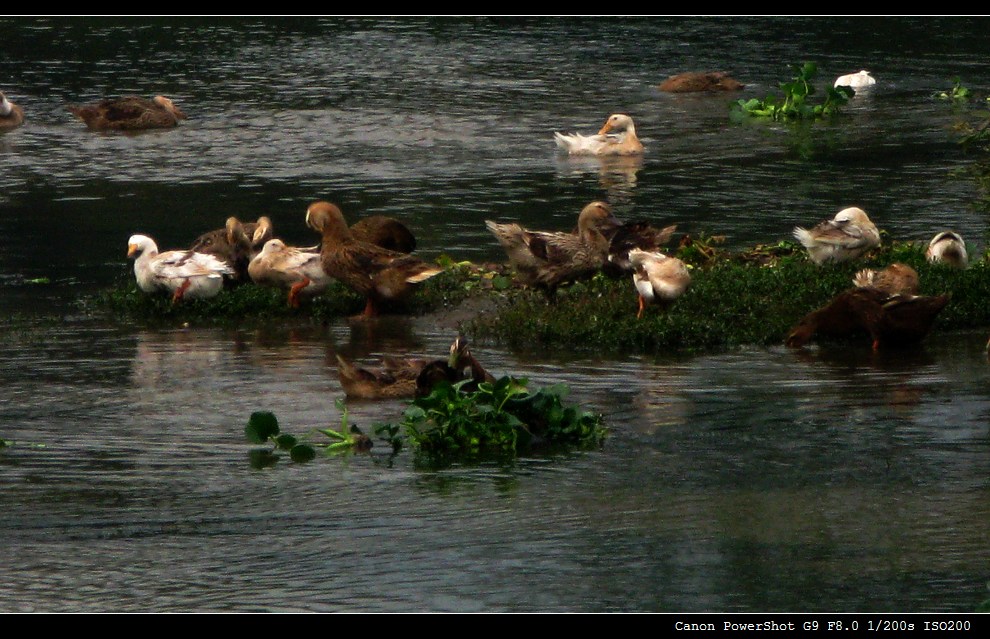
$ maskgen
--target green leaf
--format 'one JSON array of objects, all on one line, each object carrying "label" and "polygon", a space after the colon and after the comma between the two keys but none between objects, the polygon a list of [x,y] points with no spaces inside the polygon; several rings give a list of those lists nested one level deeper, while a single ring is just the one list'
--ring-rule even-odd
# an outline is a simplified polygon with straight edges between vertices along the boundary
[{"label": "green leaf", "polygon": [[277,447],[283,450],[290,450],[298,443],[297,438],[289,434],[280,434],[275,439]]},{"label": "green leaf", "polygon": [[270,438],[279,434],[279,428],[277,419],[273,413],[264,411],[266,412],[253,412],[245,429],[245,435],[250,442],[259,444],[267,442]]},{"label": "green leaf", "polygon": [[251,467],[255,469],[260,469],[272,466],[279,460],[279,456],[266,449],[254,449],[249,452],[249,462]]},{"label": "green leaf", "polygon": [[316,452],[313,446],[306,444],[297,444],[290,449],[290,457],[294,462],[301,463],[308,462],[315,458]]}]

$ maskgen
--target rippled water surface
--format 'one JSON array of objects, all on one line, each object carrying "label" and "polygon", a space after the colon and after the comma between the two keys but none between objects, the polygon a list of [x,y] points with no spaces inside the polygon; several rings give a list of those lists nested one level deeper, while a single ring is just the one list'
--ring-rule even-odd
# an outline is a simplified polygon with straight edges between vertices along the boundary
[{"label": "rippled water surface", "polygon": [[[223,329],[143,327],[83,317],[75,301],[128,275],[126,238],[147,232],[168,248],[182,246],[230,216],[271,215],[278,233],[294,244],[314,241],[302,218],[312,199],[333,199],[353,218],[377,212],[402,218],[416,231],[424,258],[504,259],[483,220],[514,219],[532,226],[568,229],[587,200],[607,199],[621,216],[678,224],[682,232],[724,234],[730,248],[786,240],[793,225],[814,223],[847,205],[860,204],[891,238],[921,240],[952,226],[982,252],[987,229],[977,184],[959,173],[973,162],[954,142],[953,127],[971,114],[931,98],[956,76],[984,94],[990,86],[988,19],[670,18],[632,19],[0,19],[5,59],[0,89],[28,112],[25,127],[0,136],[0,435],[15,445],[0,451],[0,604],[6,611],[481,611],[971,611],[988,596],[988,368],[985,332],[933,335],[919,351],[888,354],[841,348],[757,348],[690,358],[513,352],[487,345],[475,350],[490,370],[571,387],[570,399],[605,414],[611,431],[602,450],[435,471],[418,468],[407,450],[393,457],[378,445],[371,454],[252,469],[242,428],[252,410],[273,410],[290,433],[337,422],[336,353],[370,362],[384,353],[445,353],[454,329],[425,318],[386,317],[370,328],[339,322]],[[803,132],[779,125],[729,123],[728,103],[739,97],[763,97],[804,60],[816,61],[824,79],[868,67],[879,84],[847,105],[842,119]],[[127,93],[170,95],[191,117],[175,130],[128,136],[89,133],[64,106]],[[632,113],[648,151],[639,162],[571,161],[554,156],[553,130],[592,132],[617,111]],[[724,68],[748,86],[739,96],[663,95],[655,86],[674,72]],[[350,419],[365,429],[400,415],[401,402],[349,402]]]}]

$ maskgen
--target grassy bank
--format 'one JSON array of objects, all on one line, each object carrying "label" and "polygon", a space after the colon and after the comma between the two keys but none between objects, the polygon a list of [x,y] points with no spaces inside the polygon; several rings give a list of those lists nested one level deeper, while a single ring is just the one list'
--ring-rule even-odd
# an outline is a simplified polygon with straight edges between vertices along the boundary
[{"label": "grassy bank", "polygon": [[[889,243],[857,262],[819,267],[808,261],[802,249],[788,242],[737,253],[722,250],[711,238],[687,239],[675,253],[692,267],[692,286],[667,312],[648,307],[641,320],[636,318],[637,298],[630,278],[611,279],[603,276],[562,289],[552,304],[540,293],[512,286],[509,274],[497,268],[447,262],[447,271],[425,283],[405,305],[392,311],[417,315],[446,312],[472,299],[494,302],[461,326],[472,339],[519,348],[541,347],[596,351],[695,353],[721,350],[737,346],[781,344],[790,328],[807,313],[827,303],[834,295],[851,286],[852,276],[861,268],[880,268],[899,260],[918,270],[923,295],[951,293],[953,299],[939,317],[933,331],[990,327],[990,264],[983,258],[964,271],[926,262],[921,244]],[[215,299],[172,305],[168,296],[146,296],[130,281],[86,301],[86,309],[119,318],[152,323],[203,325],[298,318],[324,322],[362,312],[363,299],[336,283],[327,292],[296,309],[288,308],[284,291],[248,285],[224,292]]]}]

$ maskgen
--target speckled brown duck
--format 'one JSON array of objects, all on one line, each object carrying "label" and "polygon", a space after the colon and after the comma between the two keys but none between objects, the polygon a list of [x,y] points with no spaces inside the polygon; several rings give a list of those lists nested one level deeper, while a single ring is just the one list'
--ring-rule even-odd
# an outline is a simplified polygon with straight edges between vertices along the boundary
[{"label": "speckled brown duck", "polygon": [[552,299],[558,286],[578,280],[589,278],[601,270],[608,259],[609,251],[609,242],[604,233],[620,224],[614,216],[610,207],[605,202],[595,201],[584,207],[579,216],[577,233],[563,232],[531,231],[515,223],[500,224],[490,220],[486,221],[486,226],[504,248],[511,264],[516,271],[519,279],[525,285],[544,290]]},{"label": "speckled brown duck", "polygon": [[86,124],[88,128],[96,130],[136,131],[141,130],[171,128],[177,126],[180,120],[186,119],[186,114],[167,97],[159,95],[151,99],[135,96],[107,99],[91,105],[69,105],[68,110]]},{"label": "speckled brown duck", "polygon": [[402,300],[412,293],[416,285],[442,272],[442,268],[427,263],[413,256],[384,248],[368,242],[357,239],[351,231],[339,207],[329,202],[321,201],[311,204],[307,209],[306,224],[322,235],[320,249],[322,266],[326,273],[366,298],[365,318],[378,314],[383,304]]}]

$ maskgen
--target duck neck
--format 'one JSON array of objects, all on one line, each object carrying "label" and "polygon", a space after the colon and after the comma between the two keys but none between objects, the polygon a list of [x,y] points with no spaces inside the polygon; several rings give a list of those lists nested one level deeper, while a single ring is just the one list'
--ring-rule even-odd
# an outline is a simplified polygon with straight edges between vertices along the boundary
[{"label": "duck neck", "polygon": [[5,95],[0,94],[0,116],[6,116],[10,115],[13,109],[12,105],[7,99]]}]

